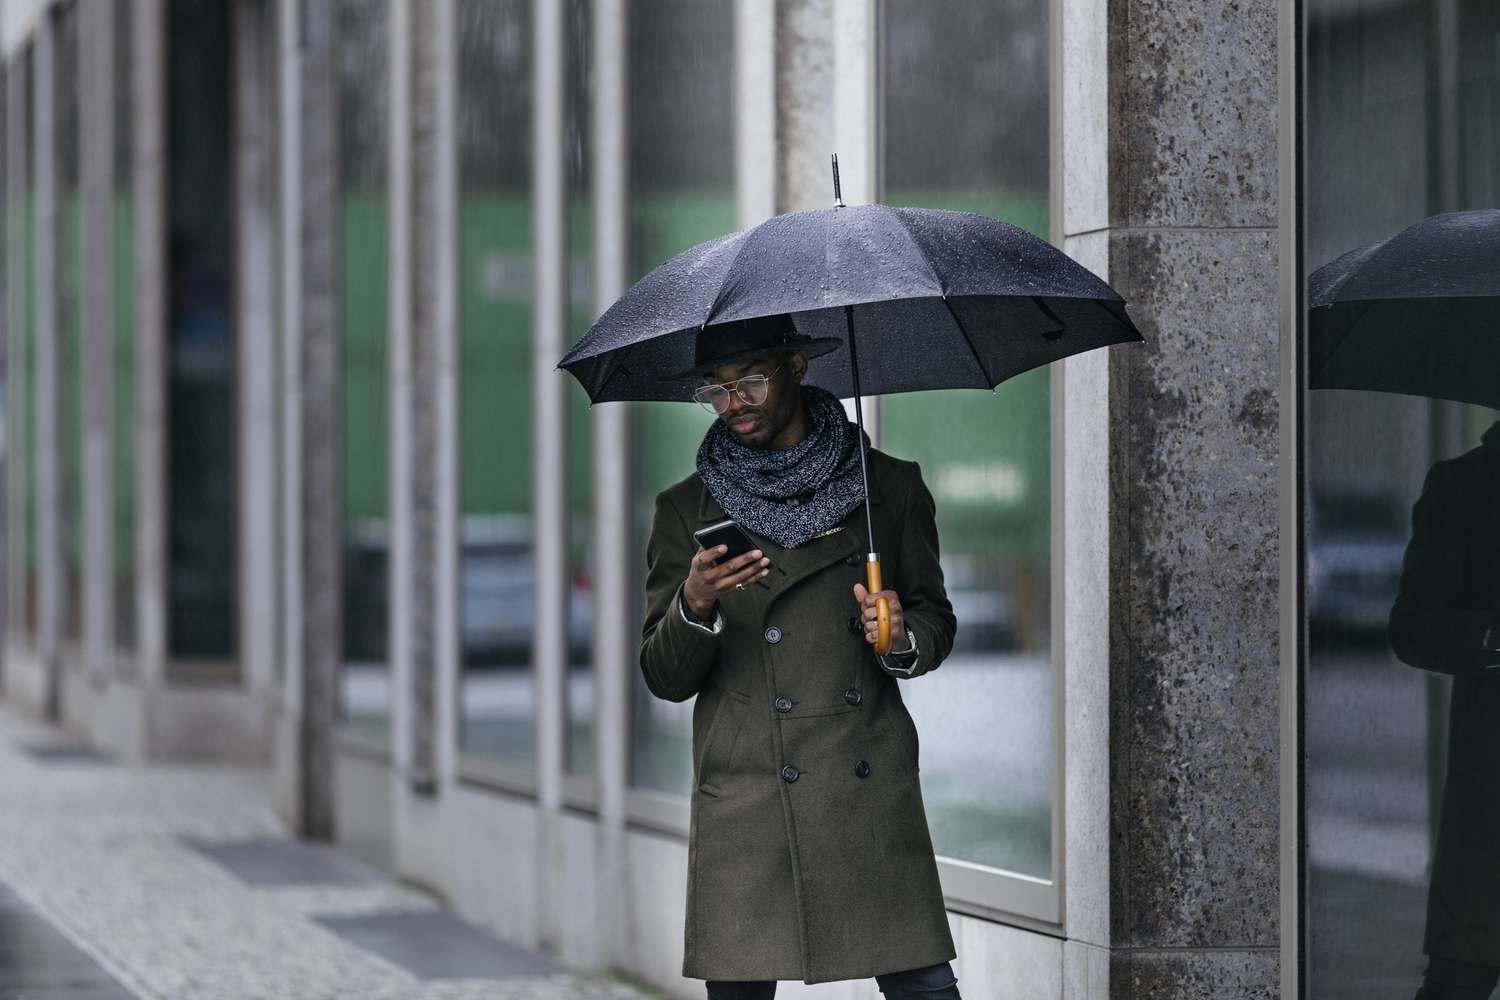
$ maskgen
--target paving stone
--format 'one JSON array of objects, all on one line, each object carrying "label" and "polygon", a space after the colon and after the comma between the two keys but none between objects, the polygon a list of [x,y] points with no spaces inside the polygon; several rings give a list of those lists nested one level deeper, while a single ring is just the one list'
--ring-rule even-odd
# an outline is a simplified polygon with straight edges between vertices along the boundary
[{"label": "paving stone", "polygon": [[[646,1000],[639,990],[570,974],[535,956],[513,955],[507,945],[454,919],[430,897],[374,872],[331,846],[297,843],[271,809],[269,777],[261,768],[196,762],[127,767],[107,759],[72,758],[66,766],[30,753],[27,746],[64,743],[59,734],[0,705],[0,941],[29,953],[57,982],[0,981],[0,1000],[446,1000]],[[420,937],[429,954],[417,957],[397,939],[404,925]],[[475,956],[481,940],[491,952],[485,965]],[[0,943],[0,969],[8,950]]]},{"label": "paving stone", "polygon": [[556,962],[508,944],[463,922],[446,909],[425,912],[373,913],[359,916],[317,917],[318,922],[345,938],[403,967],[420,979],[536,976],[551,976],[566,971]]}]

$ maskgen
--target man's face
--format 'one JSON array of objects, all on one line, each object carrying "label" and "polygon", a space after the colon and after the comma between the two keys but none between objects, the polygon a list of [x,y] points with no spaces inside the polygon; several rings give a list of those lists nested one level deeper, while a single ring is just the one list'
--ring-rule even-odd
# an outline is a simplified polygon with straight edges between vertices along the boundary
[{"label": "man's face", "polygon": [[724,364],[703,375],[703,384],[726,383],[749,375],[760,374],[771,376],[764,402],[757,406],[748,405],[737,393],[731,393],[728,408],[718,416],[744,445],[763,448],[778,435],[796,415],[801,380],[807,364],[805,354],[800,351],[785,353],[770,353]]}]

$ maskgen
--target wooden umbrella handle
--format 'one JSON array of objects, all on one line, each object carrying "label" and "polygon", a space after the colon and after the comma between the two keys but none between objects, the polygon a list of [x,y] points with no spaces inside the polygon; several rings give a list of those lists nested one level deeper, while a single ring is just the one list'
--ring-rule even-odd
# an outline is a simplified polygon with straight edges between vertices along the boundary
[{"label": "wooden umbrella handle", "polygon": [[[888,599],[882,596],[877,598],[877,637],[874,646],[876,654],[883,656],[890,652],[891,644],[890,613]],[[871,593],[876,593],[882,590],[881,575],[878,554],[872,553],[874,557],[866,561],[867,575],[867,590]]]}]

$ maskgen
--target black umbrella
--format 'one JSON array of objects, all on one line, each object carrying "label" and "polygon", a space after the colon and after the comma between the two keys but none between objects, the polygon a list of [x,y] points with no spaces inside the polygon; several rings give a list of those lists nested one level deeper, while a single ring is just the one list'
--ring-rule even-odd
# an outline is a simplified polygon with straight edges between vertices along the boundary
[{"label": "black umbrella", "polygon": [[[862,477],[868,490],[860,396],[946,388],[992,389],[1007,378],[1064,357],[1111,344],[1143,340],[1125,312],[1122,299],[1108,285],[1053,246],[1019,228],[976,213],[841,203],[836,154],[833,160],[835,207],[777,215],[751,229],[712,239],[680,253],[638,281],[598,319],[557,365],[577,378],[593,403],[616,400],[689,400],[700,381],[690,374],[666,380],[662,374],[692,369],[698,330],[732,321],[789,313],[799,333],[840,339],[846,347],[811,359],[803,381],[856,401]],[[889,651],[889,614],[884,599],[879,602],[877,653]],[[871,526],[868,590],[882,590]]]},{"label": "black umbrella", "polygon": [[1434,215],[1383,241],[1350,251],[1319,268],[1309,278],[1308,384],[1310,388],[1351,388],[1413,394],[1500,408],[1500,210],[1488,209]]}]

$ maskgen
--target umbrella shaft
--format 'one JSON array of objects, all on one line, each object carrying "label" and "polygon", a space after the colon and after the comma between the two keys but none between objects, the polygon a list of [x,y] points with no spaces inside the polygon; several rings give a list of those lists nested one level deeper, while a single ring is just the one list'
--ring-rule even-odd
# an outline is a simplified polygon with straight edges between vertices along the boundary
[{"label": "umbrella shaft", "polygon": [[860,393],[852,305],[846,305],[844,309],[848,336],[852,385],[854,395],[861,473],[865,491],[867,514],[866,519],[870,553],[876,553],[872,519],[869,515],[869,488]]}]

